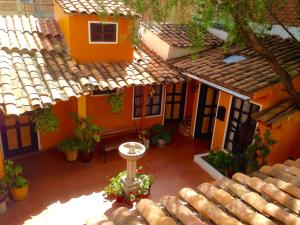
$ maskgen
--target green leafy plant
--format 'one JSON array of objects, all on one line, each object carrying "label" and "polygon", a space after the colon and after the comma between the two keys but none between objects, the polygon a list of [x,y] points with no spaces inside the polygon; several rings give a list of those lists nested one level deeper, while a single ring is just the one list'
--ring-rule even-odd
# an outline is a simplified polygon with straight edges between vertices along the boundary
[{"label": "green leafy plant", "polygon": [[[149,193],[154,180],[153,176],[142,173],[142,169],[141,167],[137,169],[136,175],[135,177],[139,183],[139,188],[136,193],[131,193],[127,196],[127,200],[131,199],[131,201],[139,198],[140,195],[144,195]],[[122,180],[126,178],[127,172],[126,170],[122,171],[116,176],[110,179],[110,181],[108,185],[104,188],[104,192],[106,196],[114,196],[116,197],[125,195],[124,190],[124,186]]]},{"label": "green leafy plant", "polygon": [[155,124],[151,127],[150,131],[151,135],[151,142],[154,146],[155,145],[157,144],[159,139],[160,139],[164,140],[165,144],[166,144],[170,143],[172,132],[172,130],[170,129],[166,129],[163,125],[159,124]]},{"label": "green leafy plant", "polygon": [[237,164],[236,160],[234,156],[231,152],[227,152],[220,150],[211,150],[209,153],[209,154],[206,159],[211,165],[224,175],[226,176],[230,176],[229,175],[237,170]]},{"label": "green leafy plant", "polygon": [[62,140],[58,145],[58,149],[59,149],[64,152],[73,151],[78,151],[78,141],[73,138],[69,138]]},{"label": "green leafy plant", "polygon": [[5,178],[4,178],[9,187],[15,188],[19,188],[23,187],[28,184],[28,183],[27,179],[19,175],[23,172],[23,168],[21,166],[17,164],[15,165],[13,161],[11,160],[5,160],[4,163]]},{"label": "green leafy plant", "polygon": [[109,94],[108,99],[109,100],[107,100],[111,107],[111,111],[114,113],[118,113],[123,109],[124,101],[124,94],[122,93],[117,94],[111,93],[113,94]]},{"label": "green leafy plant", "polygon": [[122,182],[122,178],[126,176],[126,171],[122,171],[116,176],[110,179],[110,181],[109,185],[104,188],[104,191],[105,195],[109,196],[110,195],[116,196],[116,197],[124,195],[124,187]]},{"label": "green leafy plant", "polygon": [[267,157],[270,153],[270,147],[278,142],[270,137],[270,130],[266,130],[264,134],[263,139],[260,135],[260,129],[257,129],[255,134],[254,137],[253,143],[247,146],[246,154],[247,164],[247,173],[249,173],[253,172],[257,170],[264,165],[265,165],[269,162],[267,162]]},{"label": "green leafy plant", "polygon": [[0,195],[7,192],[8,187],[7,180],[4,178],[6,177],[0,179]]},{"label": "green leafy plant", "polygon": [[91,117],[83,118],[84,117],[79,117],[76,113],[72,113],[72,116],[75,121],[77,126],[75,130],[75,135],[78,141],[77,144],[78,146],[78,150],[83,152],[90,153],[94,151],[94,147],[96,143],[100,141],[100,136],[99,132],[101,128],[94,124]]},{"label": "green leafy plant", "polygon": [[58,127],[58,120],[51,107],[50,108],[46,108],[42,109],[40,108],[33,111],[31,115],[31,120],[35,125],[36,132],[37,131],[41,131],[39,132],[47,133],[57,131]]}]

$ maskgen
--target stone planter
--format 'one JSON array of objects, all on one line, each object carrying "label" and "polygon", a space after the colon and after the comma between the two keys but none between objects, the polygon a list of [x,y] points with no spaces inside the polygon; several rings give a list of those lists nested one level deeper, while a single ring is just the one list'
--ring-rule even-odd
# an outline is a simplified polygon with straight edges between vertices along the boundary
[{"label": "stone planter", "polygon": [[202,158],[208,155],[208,153],[204,153],[204,154],[195,155],[194,157],[194,161],[204,170],[212,177],[217,180],[218,179],[220,179],[224,177],[224,175],[222,174],[208,163],[208,162]]},{"label": "stone planter", "polygon": [[7,191],[5,192],[0,194],[0,214],[3,213],[5,213],[7,208],[6,207],[6,203],[8,196]]}]

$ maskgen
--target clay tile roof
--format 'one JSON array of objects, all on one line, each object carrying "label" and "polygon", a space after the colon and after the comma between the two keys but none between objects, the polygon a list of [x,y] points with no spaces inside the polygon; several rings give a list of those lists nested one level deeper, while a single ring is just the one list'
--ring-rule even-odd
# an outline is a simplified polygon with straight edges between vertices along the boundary
[{"label": "clay tile roof", "polygon": [[295,106],[291,100],[287,99],[275,104],[275,105],[261,111],[252,115],[252,117],[258,121],[263,123],[269,126],[272,126],[276,124],[294,113],[299,111],[299,109]]},{"label": "clay tile roof", "polygon": [[86,68],[86,74],[90,82],[94,82],[94,86],[96,86],[101,89],[110,89],[121,88],[126,86],[141,85],[150,85],[164,83],[175,83],[183,80],[183,79],[176,70],[172,69],[162,60],[158,57],[152,52],[144,46],[134,52],[134,60],[131,62],[127,61],[117,62],[93,63],[86,63],[79,66]]},{"label": "clay tile roof", "polygon": [[67,101],[71,97],[78,97],[85,94],[96,88],[103,89],[101,90],[120,88],[133,85],[145,85],[158,84],[164,82],[177,82],[182,79],[177,72],[169,67],[162,61],[157,58],[151,58],[146,49],[139,51],[139,54],[135,54],[135,58],[133,62],[102,62],[90,64],[78,64],[69,54],[64,41],[63,36],[55,20],[51,19],[41,19],[31,16],[10,16],[0,17],[0,107],[5,114],[10,115],[18,115],[27,111],[31,111],[38,107],[45,107],[54,104],[58,101]]},{"label": "clay tile roof", "polygon": [[[186,24],[161,23],[160,23],[152,23],[150,24],[144,25],[164,41],[171,45],[175,47],[183,48],[192,47],[193,45],[191,38],[192,33],[189,33],[189,26]],[[221,45],[223,42],[222,40],[209,33],[206,33],[203,37],[203,47],[213,47]]]},{"label": "clay tile roof", "polygon": [[[183,72],[184,72],[194,75],[242,94],[250,96],[257,91],[278,82],[278,78],[271,68],[267,61],[262,58],[249,47],[244,47],[234,46],[231,50],[235,56],[242,56],[246,58],[241,61],[233,63],[227,63],[223,61],[227,56],[222,47],[203,52],[197,55],[196,59],[192,56],[188,56],[172,60],[168,62]],[[300,52],[299,43],[296,42],[289,39],[283,39],[273,36],[273,37],[263,40],[263,44],[273,53],[283,67],[285,67],[292,77],[300,75]]]},{"label": "clay tile roof", "polygon": [[97,15],[100,13],[105,13],[109,15],[113,15],[117,14],[121,16],[140,16],[132,9],[131,9],[124,4],[124,2],[116,0],[62,0],[56,0],[56,1],[66,13],[76,13],[89,14],[93,14]]},{"label": "clay tile roof", "polygon": [[94,224],[139,224],[143,225],[150,224],[173,225],[179,224],[190,225],[228,224],[233,225],[241,225],[245,224],[254,225],[299,224],[300,222],[300,159],[295,160],[288,160],[281,164],[276,164],[272,166],[264,166],[257,172],[251,174],[250,176],[242,173],[235,173],[232,178],[224,177],[217,180],[211,183],[202,183],[195,189],[187,187],[180,189],[177,196],[167,195],[163,197],[156,203],[150,199],[141,199],[129,212],[129,208],[121,207],[116,209],[110,213],[109,217],[101,216]]}]

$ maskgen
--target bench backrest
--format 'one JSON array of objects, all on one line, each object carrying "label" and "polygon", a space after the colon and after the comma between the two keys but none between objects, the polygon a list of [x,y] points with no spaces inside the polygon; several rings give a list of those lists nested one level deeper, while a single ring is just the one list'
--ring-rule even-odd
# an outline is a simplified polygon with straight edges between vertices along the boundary
[{"label": "bench backrest", "polygon": [[136,134],[137,132],[137,128],[134,123],[130,125],[121,126],[117,127],[104,129],[103,128],[100,132],[101,139],[105,139],[118,136],[133,134]]}]

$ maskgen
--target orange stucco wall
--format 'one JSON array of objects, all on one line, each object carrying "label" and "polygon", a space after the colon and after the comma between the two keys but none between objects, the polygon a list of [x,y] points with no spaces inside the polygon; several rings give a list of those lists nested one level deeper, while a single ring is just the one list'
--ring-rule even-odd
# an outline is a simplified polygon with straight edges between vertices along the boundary
[{"label": "orange stucco wall", "polygon": [[75,125],[72,118],[71,117],[71,112],[77,112],[77,100],[76,98],[72,98],[68,101],[64,102],[59,102],[55,105],[53,106],[53,110],[58,119],[59,123],[59,126],[57,131],[46,134],[41,133],[40,136],[40,146],[42,150],[45,149],[52,147],[58,144],[58,142],[67,137],[72,136],[74,129]]},{"label": "orange stucco wall", "polygon": [[69,44],[70,40],[70,27],[69,16],[63,12],[63,11],[59,5],[54,1],[54,16],[56,20],[59,24],[62,31],[64,35],[64,37],[67,43]]},{"label": "orange stucco wall", "polygon": [[223,144],[224,138],[226,134],[227,123],[230,113],[231,99],[231,95],[225,92],[221,91],[219,91],[219,98],[218,103],[219,101],[219,106],[222,106],[226,108],[226,112],[224,121],[219,120],[217,119],[215,120],[215,124],[213,138],[211,146],[211,149],[221,149],[223,148]]},{"label": "orange stucco wall", "polygon": [[[133,60],[133,47],[131,39],[133,19],[128,17],[121,17],[115,18],[111,17],[103,18],[99,16],[95,15],[75,14],[65,14],[55,2],[54,11],[54,15],[63,31],[65,35],[71,55],[77,62],[81,62],[85,63],[90,62],[113,61]],[[88,21],[101,21],[105,22],[109,21],[118,22],[118,40],[117,44],[107,44],[103,43],[99,44],[90,44],[89,41],[88,25]]]},{"label": "orange stucco wall", "polygon": [[[300,113],[297,113],[286,118],[279,124],[274,127],[267,127],[262,124],[259,124],[259,129],[260,127],[262,135],[266,129],[270,129],[272,137],[277,140],[277,144],[271,147],[271,153],[268,158],[270,164],[278,163],[284,161],[290,157],[295,158],[300,158],[300,144],[299,140],[300,132]],[[288,97],[287,93],[284,90],[282,84],[279,83],[271,87],[267,88],[255,93],[253,101],[261,105],[263,110],[271,106]],[[293,80],[293,82],[297,90],[300,91],[300,77]]]},{"label": "orange stucco wall", "polygon": [[[86,108],[87,106],[86,112],[87,116],[92,116],[94,122],[98,125],[103,128],[111,128],[128,125],[132,124],[136,124],[137,128],[142,128],[139,126],[143,125],[143,128],[147,128],[157,123],[163,123],[163,111],[164,113],[163,107],[161,115],[152,117],[145,117],[141,123],[141,119],[133,119],[133,95],[134,87],[130,87],[125,89],[124,94],[124,106],[120,113],[115,114],[111,112],[110,106],[107,102],[108,96],[96,96],[88,95],[86,101]],[[164,104],[161,105],[164,106]]]}]

